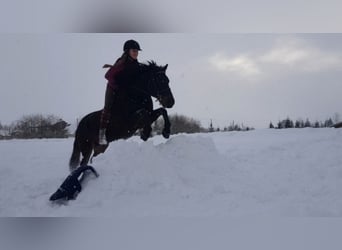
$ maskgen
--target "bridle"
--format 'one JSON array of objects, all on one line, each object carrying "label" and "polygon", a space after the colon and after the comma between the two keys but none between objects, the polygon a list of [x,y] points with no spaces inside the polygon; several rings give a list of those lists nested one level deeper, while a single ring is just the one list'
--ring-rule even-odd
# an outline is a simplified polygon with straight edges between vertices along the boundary
[{"label": "bridle", "polygon": [[[159,99],[161,98],[163,93],[171,91],[169,87],[166,87],[162,89],[158,88],[157,84],[165,80],[163,80],[157,79],[163,74],[165,74],[165,71],[161,71],[163,70],[154,73],[152,78],[148,81],[147,87],[150,92],[151,93],[155,92],[156,94],[156,98]],[[166,77],[165,79],[167,79]]]},{"label": "bridle", "polygon": [[[163,74],[165,74],[165,71],[161,70],[156,72],[151,72],[149,73],[153,76],[147,80],[147,90],[142,89],[136,86],[131,88],[143,94],[150,97],[151,93],[156,93],[156,97],[158,100],[158,102],[161,98],[163,93],[171,91],[170,90],[170,88],[168,87],[162,89],[158,88],[158,83],[159,83],[164,80],[157,79]],[[165,79],[167,79],[166,76]]]}]

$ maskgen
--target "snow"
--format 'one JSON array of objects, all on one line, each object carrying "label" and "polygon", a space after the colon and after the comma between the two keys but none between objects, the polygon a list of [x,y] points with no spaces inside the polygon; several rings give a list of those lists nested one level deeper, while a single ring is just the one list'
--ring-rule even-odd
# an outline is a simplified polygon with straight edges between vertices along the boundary
[{"label": "snow", "polygon": [[342,158],[340,157],[342,148],[342,130],[329,128],[307,128],[305,129],[287,129],[281,130],[263,129],[244,132],[222,132],[203,134],[185,134],[173,135],[168,141],[157,135],[146,142],[141,141],[138,137],[112,142],[106,153],[96,157],[91,165],[96,168],[100,175],[98,179],[90,178],[76,200],[63,204],[53,204],[48,201],[50,195],[54,193],[69,173],[68,162],[72,149],[73,139],[0,140],[0,216],[76,216],[130,218],[171,218],[175,217],[188,218],[238,217],[246,216],[317,217],[342,217]]}]

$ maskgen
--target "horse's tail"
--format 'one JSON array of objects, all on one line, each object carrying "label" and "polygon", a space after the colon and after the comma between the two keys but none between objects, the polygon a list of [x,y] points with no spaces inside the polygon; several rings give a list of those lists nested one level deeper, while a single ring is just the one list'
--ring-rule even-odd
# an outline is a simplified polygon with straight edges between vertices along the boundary
[{"label": "horse's tail", "polygon": [[75,136],[75,140],[74,141],[72,154],[70,159],[69,164],[70,169],[74,169],[77,168],[80,163],[80,156],[81,152],[79,144],[78,134],[76,130]]}]

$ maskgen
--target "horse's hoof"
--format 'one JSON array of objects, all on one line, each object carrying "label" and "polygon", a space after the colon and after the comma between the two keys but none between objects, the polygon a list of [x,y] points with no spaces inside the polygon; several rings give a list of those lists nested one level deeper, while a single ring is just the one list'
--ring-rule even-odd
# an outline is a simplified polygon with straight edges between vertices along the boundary
[{"label": "horse's hoof", "polygon": [[151,134],[151,129],[147,128],[148,129],[144,128],[146,129],[141,130],[140,134],[140,138],[144,141],[147,141]]},{"label": "horse's hoof", "polygon": [[107,148],[109,144],[105,144],[107,145],[95,145],[94,148],[94,153],[93,157],[97,156],[99,154],[104,153]]},{"label": "horse's hoof", "polygon": [[142,132],[140,136],[140,137],[143,141],[147,141],[149,137],[149,134],[147,134],[143,132]]},{"label": "horse's hoof", "polygon": [[170,136],[170,132],[164,131],[163,130],[162,134],[164,138],[168,139]]},{"label": "horse's hoof", "polygon": [[147,141],[148,139],[148,137],[143,135],[140,136],[140,137],[143,141]]}]

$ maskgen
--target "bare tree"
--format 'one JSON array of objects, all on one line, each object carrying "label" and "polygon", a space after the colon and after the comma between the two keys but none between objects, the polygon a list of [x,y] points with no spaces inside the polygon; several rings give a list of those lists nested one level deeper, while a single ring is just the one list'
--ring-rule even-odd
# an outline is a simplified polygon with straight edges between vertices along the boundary
[{"label": "bare tree", "polygon": [[[184,115],[175,114],[169,116],[170,121],[171,125],[171,134],[184,133],[196,133],[204,131],[204,130],[201,126],[200,122],[192,118],[188,117]],[[162,119],[158,119],[154,124],[153,129],[155,130],[157,134],[161,134],[162,128],[163,128],[163,124]]]},{"label": "bare tree", "polygon": [[49,115],[45,116],[41,114],[34,114],[32,115],[28,115],[24,116],[12,125],[12,129],[11,136],[15,138],[62,138],[68,136],[67,126],[71,125],[69,124],[58,117],[53,115]]},{"label": "bare tree", "polygon": [[335,112],[333,116],[333,122],[336,123],[340,122],[340,114],[337,112]]}]

